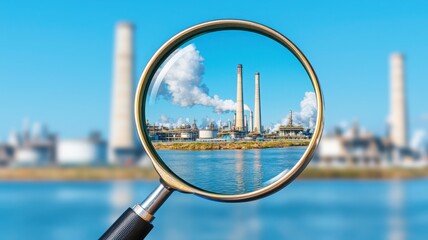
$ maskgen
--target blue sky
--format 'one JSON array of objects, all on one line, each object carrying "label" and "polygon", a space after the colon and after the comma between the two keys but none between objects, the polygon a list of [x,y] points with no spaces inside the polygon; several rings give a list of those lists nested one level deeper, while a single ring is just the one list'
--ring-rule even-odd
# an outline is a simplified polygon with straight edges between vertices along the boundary
[{"label": "blue sky", "polygon": [[121,20],[129,20],[136,24],[136,76],[139,76],[149,58],[170,37],[189,26],[208,20],[223,18],[242,18],[265,24],[285,34],[305,53],[313,65],[321,82],[325,99],[327,129],[342,122],[357,120],[368,129],[382,135],[385,130],[385,120],[388,113],[388,58],[390,53],[397,51],[403,52],[406,56],[407,86],[410,125],[412,130],[427,128],[428,103],[424,100],[428,86],[425,71],[428,67],[427,55],[428,29],[428,3],[424,1],[281,1],[217,1],[213,3],[197,1],[13,1],[2,0],[0,6],[0,138],[4,140],[10,129],[20,129],[24,118],[45,123],[54,131],[65,137],[85,137],[90,130],[99,129],[106,136],[108,132],[111,88],[113,32],[115,23]]}]

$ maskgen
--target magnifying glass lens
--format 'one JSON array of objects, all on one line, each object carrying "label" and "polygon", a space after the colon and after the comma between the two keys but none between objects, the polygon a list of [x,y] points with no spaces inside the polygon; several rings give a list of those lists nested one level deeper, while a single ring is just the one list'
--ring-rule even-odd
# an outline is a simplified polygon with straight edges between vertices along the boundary
[{"label": "magnifying glass lens", "polygon": [[142,120],[151,145],[164,165],[180,179],[193,186],[208,192],[230,195],[248,193],[268,186],[292,169],[306,151],[317,123],[317,100],[311,80],[301,63],[286,47],[266,36],[251,32],[238,30],[225,30],[200,35],[182,44],[163,61],[150,81],[150,85],[145,100]]}]

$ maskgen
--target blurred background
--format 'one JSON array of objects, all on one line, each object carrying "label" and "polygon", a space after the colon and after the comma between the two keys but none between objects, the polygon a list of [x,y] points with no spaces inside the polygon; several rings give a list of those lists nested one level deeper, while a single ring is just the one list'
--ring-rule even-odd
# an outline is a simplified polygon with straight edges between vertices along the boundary
[{"label": "blurred background", "polygon": [[[286,35],[304,52],[318,74],[325,99],[326,114],[324,136],[317,153],[310,166],[297,181],[275,195],[255,202],[232,204],[219,203],[184,194],[174,194],[157,214],[154,229],[148,239],[423,239],[427,237],[428,210],[428,135],[428,104],[424,100],[428,84],[425,73],[428,36],[428,4],[423,1],[354,2],[332,1],[217,1],[211,4],[192,1],[143,2],[139,1],[14,1],[2,0],[0,5],[0,235],[5,239],[97,239],[125,209],[142,200],[157,184],[157,178],[135,135],[132,111],[132,96],[139,77],[149,59],[162,44],[179,31],[203,21],[224,18],[246,19],[267,25]],[[119,97],[124,92],[130,99]],[[117,118],[124,113],[128,118]]]}]

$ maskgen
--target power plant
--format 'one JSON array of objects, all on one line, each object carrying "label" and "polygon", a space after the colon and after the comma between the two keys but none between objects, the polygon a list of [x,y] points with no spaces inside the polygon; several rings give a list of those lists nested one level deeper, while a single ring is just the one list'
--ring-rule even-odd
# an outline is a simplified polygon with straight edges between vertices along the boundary
[{"label": "power plant", "polygon": [[237,89],[236,110],[234,124],[235,128],[233,130],[241,132],[251,132],[255,134],[262,134],[261,116],[260,93],[260,73],[258,72],[255,73],[255,93],[254,97],[255,101],[254,106],[254,117],[252,111],[250,111],[249,119],[248,121],[247,115],[244,114],[244,106],[243,89],[242,64],[238,64],[237,69]]},{"label": "power plant", "polygon": [[[126,21],[116,24],[114,47],[111,108],[109,141],[104,141],[98,133],[94,133],[85,138],[75,139],[62,139],[51,133],[36,123],[32,134],[27,123],[22,132],[12,131],[8,141],[0,144],[0,165],[4,166],[23,165],[75,165],[118,164],[135,163],[142,154],[142,148],[136,146],[135,142],[133,117],[134,73],[134,26]],[[409,149],[408,130],[404,55],[400,53],[394,53],[389,56],[390,93],[388,127],[388,135],[382,138],[366,131],[361,131],[356,123],[346,131],[337,128],[332,135],[324,135],[312,164],[320,166],[392,166],[410,164],[423,166],[423,160],[427,158],[426,152]],[[236,97],[236,108],[232,119],[217,125],[212,122],[198,128],[195,119],[192,124],[188,123],[173,127],[167,127],[160,124],[146,122],[152,141],[259,141],[281,139],[307,139],[311,137],[311,133],[302,127],[293,124],[293,115],[290,111],[288,124],[279,126],[277,130],[264,129],[262,118],[262,99],[263,94],[260,73],[256,72],[254,76],[254,109],[246,114],[244,99],[253,99],[244,97],[244,80],[242,63],[237,65]]]},{"label": "power plant", "polygon": [[288,125],[279,125],[278,130],[268,132],[263,130],[261,108],[261,103],[260,72],[255,72],[254,90],[254,116],[253,111],[249,110],[249,119],[244,110],[244,105],[243,76],[242,72],[243,68],[242,64],[237,64],[237,81],[236,110],[234,114],[234,119],[233,124],[229,123],[224,125],[216,126],[211,122],[206,128],[199,129],[196,125],[196,119],[192,125],[188,123],[174,128],[168,128],[164,126],[153,124],[147,122],[148,131],[152,140],[157,141],[243,141],[255,141],[281,139],[307,139],[311,137],[309,129],[305,129],[301,126],[293,125],[292,113],[290,112]]},{"label": "power plant", "polygon": [[[418,164],[418,159],[422,159],[421,154],[408,146],[407,125],[407,113],[406,104],[404,58],[403,54],[399,53],[394,53],[389,56],[390,88],[390,112],[388,118],[388,133],[386,137],[380,137],[368,132],[362,132],[356,122],[348,131],[344,132],[337,128],[332,136],[324,136],[321,142],[313,163],[320,166],[338,167],[349,166],[387,166],[408,165],[413,166]],[[419,164],[424,164],[421,160]]]}]

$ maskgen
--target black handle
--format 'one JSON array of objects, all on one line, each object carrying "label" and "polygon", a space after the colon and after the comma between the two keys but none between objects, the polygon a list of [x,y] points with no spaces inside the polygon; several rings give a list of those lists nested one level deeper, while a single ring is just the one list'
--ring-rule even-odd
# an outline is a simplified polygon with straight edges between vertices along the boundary
[{"label": "black handle", "polygon": [[113,224],[101,237],[100,240],[137,240],[143,239],[146,237],[153,227],[151,223],[144,220],[129,207]]}]

